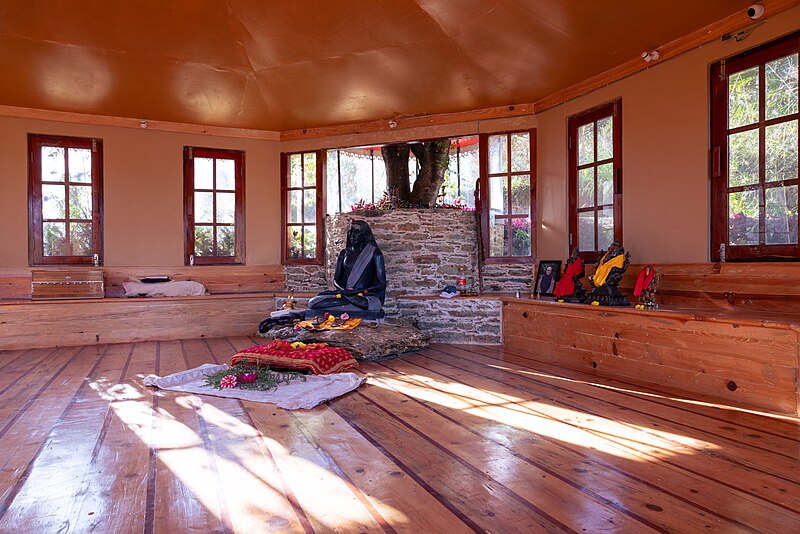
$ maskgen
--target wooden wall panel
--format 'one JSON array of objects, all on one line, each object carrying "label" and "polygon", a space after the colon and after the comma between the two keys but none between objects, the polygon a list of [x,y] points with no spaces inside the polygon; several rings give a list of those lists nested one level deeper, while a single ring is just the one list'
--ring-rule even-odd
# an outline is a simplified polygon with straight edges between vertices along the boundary
[{"label": "wooden wall panel", "polygon": [[503,336],[506,349],[544,361],[606,377],[670,388],[781,413],[798,414],[798,354],[800,343],[800,323],[703,316],[669,311],[601,308],[543,301],[522,301],[506,299],[503,310]]},{"label": "wooden wall panel", "polygon": [[10,303],[0,306],[0,350],[65,346],[90,345],[98,343],[110,343],[249,335],[255,334],[259,322],[276,309],[274,296],[267,294],[253,295],[219,295],[211,297],[196,297],[137,299],[108,299],[95,301],[27,302]]}]

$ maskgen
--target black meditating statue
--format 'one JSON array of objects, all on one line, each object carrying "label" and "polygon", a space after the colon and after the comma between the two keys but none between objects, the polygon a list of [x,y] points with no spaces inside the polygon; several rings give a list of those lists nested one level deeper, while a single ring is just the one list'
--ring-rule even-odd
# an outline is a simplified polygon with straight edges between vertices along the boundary
[{"label": "black meditating statue", "polygon": [[617,286],[630,263],[630,255],[618,241],[614,241],[606,251],[601,251],[600,257],[597,262],[595,274],[588,278],[592,288],[585,300],[586,303],[608,306],[629,306],[630,304],[626,296],[619,292]]},{"label": "black meditating statue", "polygon": [[386,280],[384,257],[376,242],[370,227],[365,221],[352,220],[348,229],[346,247],[338,255],[333,283],[336,289],[323,292],[309,300],[309,310],[305,317],[311,317],[329,312],[336,315],[346,312],[350,317],[370,319],[381,319],[385,316],[382,307],[385,298]]}]

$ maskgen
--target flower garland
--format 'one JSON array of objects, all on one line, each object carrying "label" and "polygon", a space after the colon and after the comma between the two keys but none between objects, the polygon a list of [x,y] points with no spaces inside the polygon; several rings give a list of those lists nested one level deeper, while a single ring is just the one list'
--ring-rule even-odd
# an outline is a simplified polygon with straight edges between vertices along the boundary
[{"label": "flower garland", "polygon": [[307,376],[302,373],[289,371],[274,371],[264,365],[254,365],[250,363],[241,363],[207,376],[205,385],[219,389],[239,389],[265,391],[276,389],[279,384],[286,383],[298,379],[305,381]]}]

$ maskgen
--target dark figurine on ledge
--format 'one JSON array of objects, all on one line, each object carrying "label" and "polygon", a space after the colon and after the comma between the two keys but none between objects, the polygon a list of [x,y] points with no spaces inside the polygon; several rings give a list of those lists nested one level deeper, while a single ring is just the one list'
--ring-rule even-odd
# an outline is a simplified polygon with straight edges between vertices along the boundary
[{"label": "dark figurine on ledge", "polygon": [[654,309],[658,307],[655,298],[658,282],[658,277],[654,265],[646,265],[640,272],[637,278],[634,290],[634,296],[638,297],[637,308],[646,309]]},{"label": "dark figurine on ledge", "polygon": [[593,288],[584,302],[591,304],[595,302],[605,306],[629,306],[630,304],[626,296],[619,293],[617,286],[630,263],[630,253],[626,252],[619,242],[615,241],[609,246],[608,251],[602,251],[596,266],[595,274],[587,278]]},{"label": "dark figurine on ledge", "polygon": [[586,292],[581,283],[581,278],[585,276],[585,268],[579,254],[578,248],[574,247],[571,255],[566,261],[563,276],[557,283],[553,292],[557,299],[569,302],[579,303],[584,301],[586,297]]},{"label": "dark figurine on ledge", "polygon": [[322,314],[327,311],[335,315],[347,312],[351,317],[359,317],[367,319],[382,319],[384,315],[382,307],[385,298],[386,280],[384,257],[376,242],[370,227],[365,221],[352,220],[348,230],[346,248],[339,253],[333,282],[336,289],[323,292],[309,300],[309,310],[305,316],[310,317]]}]

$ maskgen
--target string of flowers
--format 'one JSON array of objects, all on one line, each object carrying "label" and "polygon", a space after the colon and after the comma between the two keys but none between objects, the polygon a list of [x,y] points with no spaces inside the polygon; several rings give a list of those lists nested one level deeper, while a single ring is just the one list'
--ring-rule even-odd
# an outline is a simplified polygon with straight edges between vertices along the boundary
[{"label": "string of flowers", "polygon": [[284,384],[297,379],[305,381],[307,376],[302,373],[291,371],[274,371],[266,365],[254,365],[248,362],[241,362],[235,365],[207,376],[205,385],[219,389],[239,389],[263,391],[269,391],[277,388],[278,384]]}]

